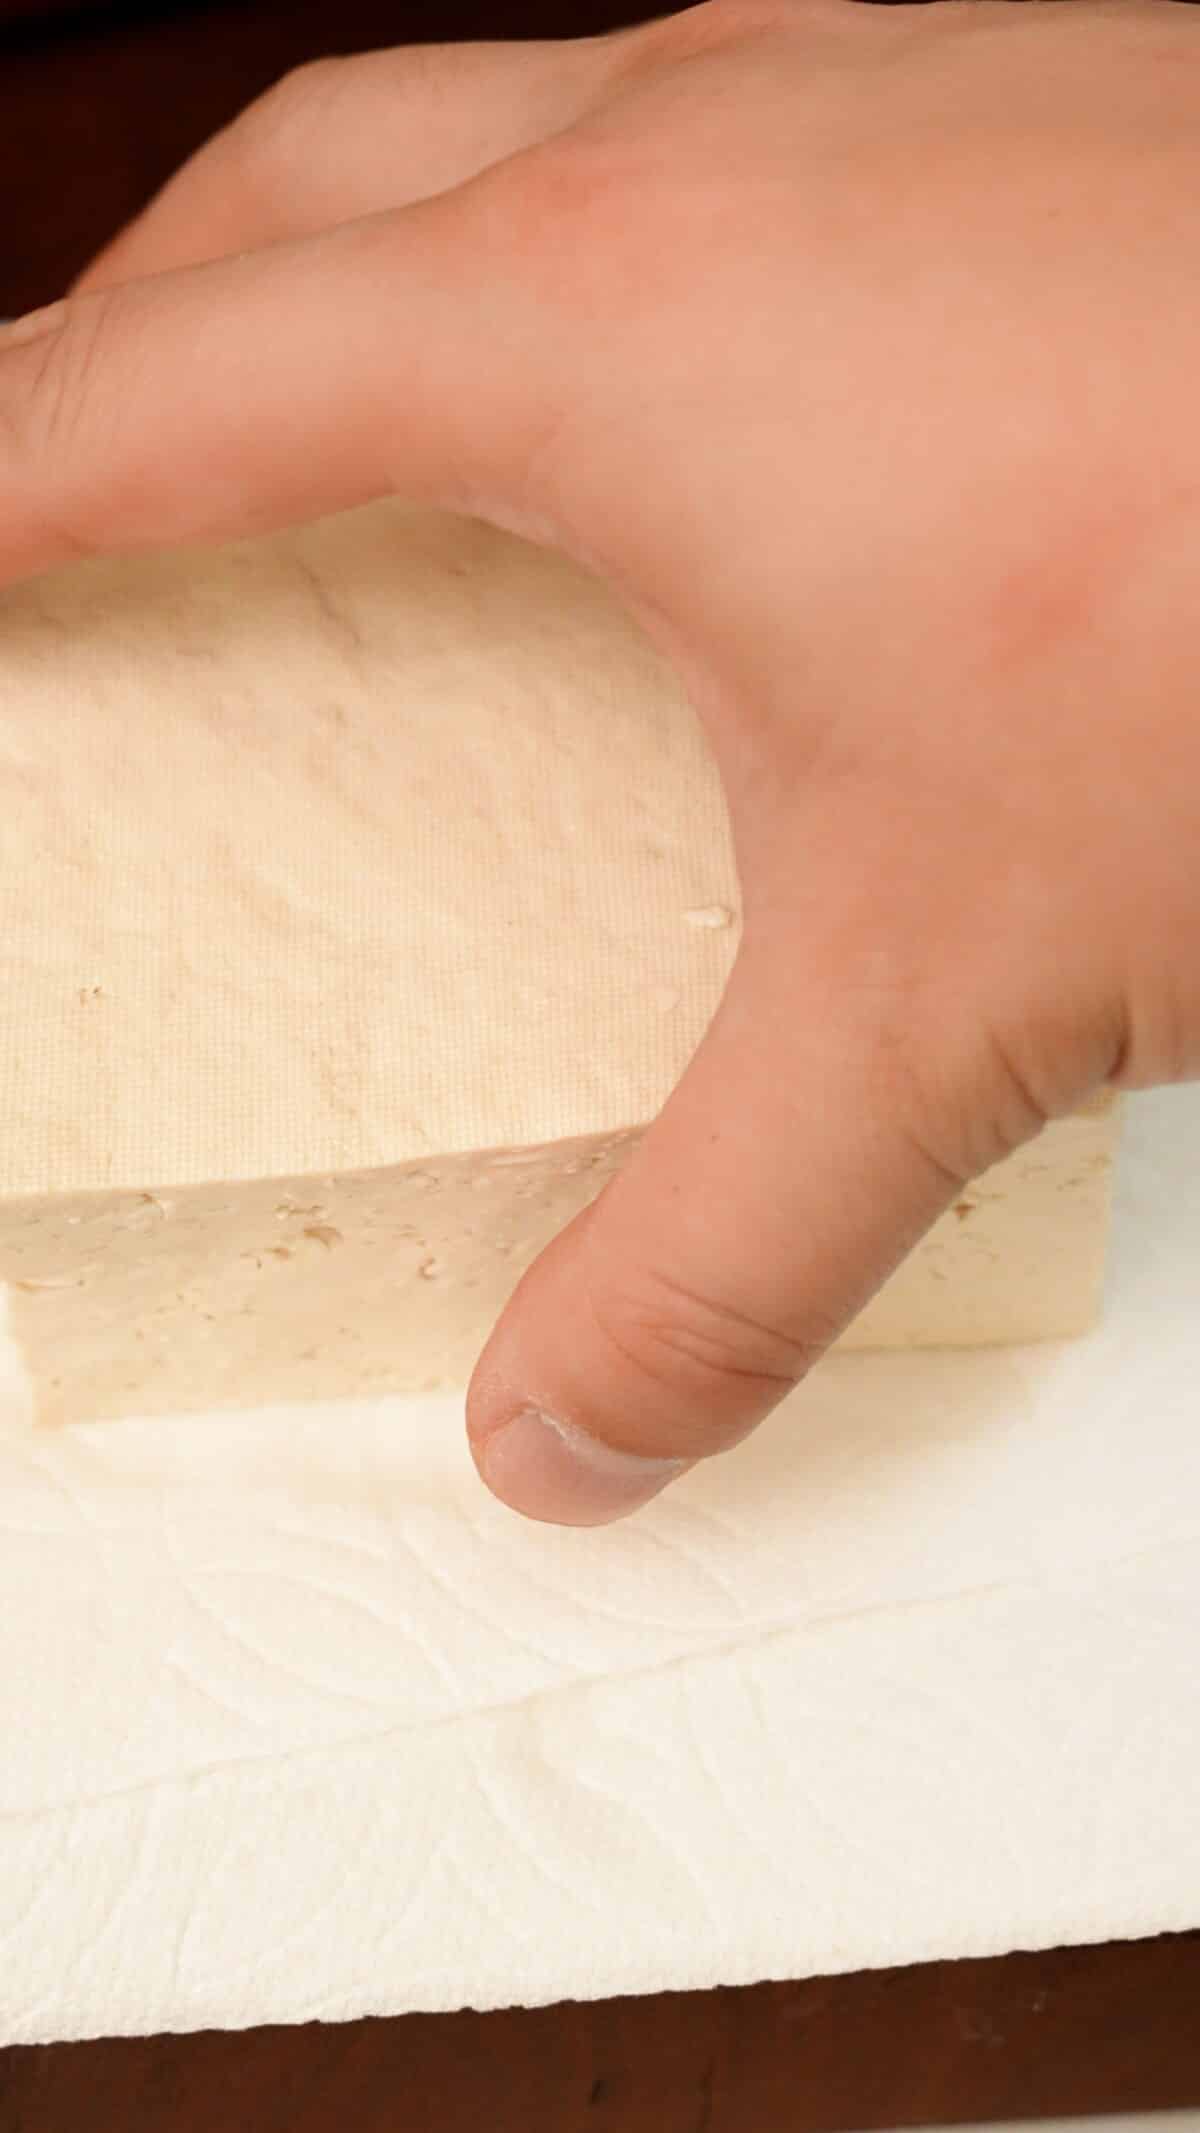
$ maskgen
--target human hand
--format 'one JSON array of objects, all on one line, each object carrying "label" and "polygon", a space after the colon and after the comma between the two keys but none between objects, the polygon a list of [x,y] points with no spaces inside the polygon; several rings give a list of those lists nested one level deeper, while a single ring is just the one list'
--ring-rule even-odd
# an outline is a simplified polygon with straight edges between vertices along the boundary
[{"label": "human hand", "polygon": [[743,944],[723,1006],[673,1098],[622,1175],[528,1272],[479,1364],[468,1404],[474,1455],[495,1492],[532,1515],[588,1523],[633,1509],[693,1460],[732,1446],[807,1369],[967,1179],[1102,1084],[1137,1086],[1200,1072],[1200,16],[1170,0],[972,0],[874,10],[845,0],[717,0],[633,33],[556,45],[399,51],[302,71],[204,151],[59,307],[0,338],[0,574],[21,574],[91,551],[255,531],[399,490],[560,545],[617,585],[688,681],[725,783],[743,894]]}]

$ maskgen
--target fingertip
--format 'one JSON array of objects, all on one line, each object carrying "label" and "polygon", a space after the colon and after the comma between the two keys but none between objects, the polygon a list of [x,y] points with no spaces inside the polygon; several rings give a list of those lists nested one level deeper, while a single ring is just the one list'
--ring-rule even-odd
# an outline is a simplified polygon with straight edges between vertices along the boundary
[{"label": "fingertip", "polygon": [[510,1417],[473,1431],[470,1443],[477,1468],[490,1491],[510,1508],[533,1520],[572,1526],[592,1526],[614,1522],[643,1507],[686,1470],[690,1463],[682,1459],[645,1457],[608,1446],[578,1426],[533,1407],[523,1407]]}]

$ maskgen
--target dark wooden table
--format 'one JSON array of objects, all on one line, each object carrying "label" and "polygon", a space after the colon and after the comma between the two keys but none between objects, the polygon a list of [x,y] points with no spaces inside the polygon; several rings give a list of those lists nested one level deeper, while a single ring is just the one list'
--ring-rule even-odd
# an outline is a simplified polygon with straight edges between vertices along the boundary
[{"label": "dark wooden table", "polygon": [[[1123,1945],[921,1967],[830,1980],[479,2015],[475,2014],[0,2051],[0,2133],[385,2133],[788,2133],[1200,2103],[1200,1935]],[[287,0],[127,8],[83,0],[67,15],[55,0],[0,0],[0,316],[48,301],[197,144],[288,68],[314,55],[409,40],[592,31],[663,10],[631,0]]]},{"label": "dark wooden table", "polygon": [[929,1965],[837,1979],[474,2015],[470,2013],[0,2051],[0,2126],[4,2133],[435,2133],[755,2133],[804,2133],[1200,2103],[1200,1934],[1098,1948]]}]

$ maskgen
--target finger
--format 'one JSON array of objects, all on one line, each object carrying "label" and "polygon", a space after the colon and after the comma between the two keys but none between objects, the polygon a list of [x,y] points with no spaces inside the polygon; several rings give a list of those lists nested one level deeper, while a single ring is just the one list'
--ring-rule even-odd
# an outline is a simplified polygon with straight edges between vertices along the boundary
[{"label": "finger", "polygon": [[351,58],[319,60],[289,74],[190,159],[135,221],[100,254],[75,285],[79,293],[300,237],[389,208],[403,206],[460,184],[477,172],[570,123],[595,95],[613,38],[404,48]]},{"label": "finger", "polygon": [[0,337],[0,578],[26,574],[86,553],[260,532],[396,491],[461,510],[483,511],[530,532],[528,471],[547,426],[571,407],[571,383],[586,353],[539,275],[523,269],[520,206],[513,215],[513,163],[462,189],[304,241],[74,299]]},{"label": "finger", "polygon": [[781,939],[743,953],[722,1010],[676,1093],[622,1175],[547,1251],[520,1284],[476,1371],[467,1407],[475,1463],[494,1494],[528,1516],[568,1524],[603,1523],[638,1507],[698,1459],[735,1445],[802,1376],[961,1188],[962,1181],[926,1152],[913,1120],[913,1087],[881,1029],[832,1005],[829,989],[814,982],[801,1015],[794,943]]}]

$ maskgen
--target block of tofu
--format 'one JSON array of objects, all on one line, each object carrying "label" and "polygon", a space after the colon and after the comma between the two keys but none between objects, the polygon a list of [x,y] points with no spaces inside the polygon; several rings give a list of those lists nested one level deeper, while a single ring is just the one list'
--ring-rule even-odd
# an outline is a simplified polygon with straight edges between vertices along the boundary
[{"label": "block of tofu", "polygon": [[[388,504],[257,544],[77,569],[0,594],[0,1279],[40,1416],[51,1422],[459,1385],[521,1268],[611,1174],[667,1094],[711,1016],[737,948],[738,892],[721,793],[695,719],[675,679],[607,591],[573,566],[481,525]],[[1061,1123],[974,1185],[851,1329],[854,1345],[986,1343],[1069,1333],[1086,1326],[1098,1305],[1115,1115],[1103,1101]]]}]

